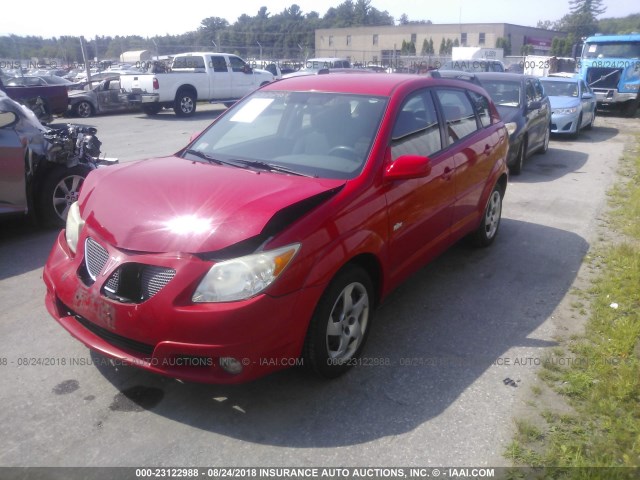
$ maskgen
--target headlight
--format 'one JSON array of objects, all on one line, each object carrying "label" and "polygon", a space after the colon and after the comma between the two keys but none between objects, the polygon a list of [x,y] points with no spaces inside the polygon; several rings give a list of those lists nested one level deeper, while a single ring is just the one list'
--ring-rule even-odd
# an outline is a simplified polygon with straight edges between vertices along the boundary
[{"label": "headlight", "polygon": [[197,303],[212,302],[226,302],[247,299],[261,292],[276,280],[295,256],[301,244],[293,244],[279,249],[254,254],[218,263],[213,266],[201,281],[192,297],[192,301]]},{"label": "headlight", "polygon": [[80,233],[85,223],[82,219],[80,213],[78,202],[74,202],[70,207],[68,213],[65,230],[65,236],[69,249],[75,254]]},{"label": "headlight", "polygon": [[624,90],[634,91],[638,91],[640,88],[640,84],[636,84],[638,83],[634,84],[624,84],[623,87]]},{"label": "headlight", "polygon": [[571,114],[575,114],[577,111],[577,107],[572,107],[574,108],[569,108],[557,109],[553,110],[553,113],[558,114],[566,115]]},{"label": "headlight", "polygon": [[514,122],[508,122],[510,123],[506,123],[505,126],[510,137],[517,129],[517,124]]}]

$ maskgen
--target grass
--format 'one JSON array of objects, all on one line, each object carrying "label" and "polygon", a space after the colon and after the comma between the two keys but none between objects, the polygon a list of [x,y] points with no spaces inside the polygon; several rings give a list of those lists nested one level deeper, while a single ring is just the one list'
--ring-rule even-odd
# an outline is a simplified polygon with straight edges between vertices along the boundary
[{"label": "grass", "polygon": [[[608,194],[612,209],[606,224],[621,240],[607,240],[586,257],[587,266],[595,277],[591,289],[571,292],[578,298],[571,306],[574,310],[585,311],[589,318],[584,336],[574,336],[550,352],[538,375],[544,384],[566,400],[572,409],[573,414],[560,414],[547,410],[540,413],[539,426],[523,420],[516,420],[516,435],[504,454],[518,466],[547,467],[543,478],[637,478],[638,470],[618,469],[595,472],[591,467],[640,467],[640,153],[640,135],[633,150],[627,150],[621,162],[622,181]],[[557,362],[561,358],[571,357],[572,362]],[[535,387],[534,395],[540,395],[541,387]]]}]

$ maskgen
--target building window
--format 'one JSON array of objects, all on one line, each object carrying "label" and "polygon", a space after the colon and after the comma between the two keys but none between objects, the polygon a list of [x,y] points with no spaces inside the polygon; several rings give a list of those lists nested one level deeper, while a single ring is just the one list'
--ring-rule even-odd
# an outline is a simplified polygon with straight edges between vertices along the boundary
[{"label": "building window", "polygon": [[378,45],[378,34],[374,34],[373,37],[373,45]]},{"label": "building window", "polygon": [[352,42],[351,41],[351,35],[347,35],[346,40],[347,47],[348,46],[350,46]]},{"label": "building window", "polygon": [[334,45],[333,36],[329,36],[329,42],[328,40],[329,46],[333,46]]},{"label": "building window", "polygon": [[413,33],[411,35],[411,43],[413,43],[415,45],[417,41],[417,34]]},{"label": "building window", "polygon": [[485,43],[485,33],[479,33],[479,43],[480,45],[484,45]]},{"label": "building window", "polygon": [[468,33],[465,32],[461,33],[461,44],[462,46],[466,46],[467,44],[467,34]]}]

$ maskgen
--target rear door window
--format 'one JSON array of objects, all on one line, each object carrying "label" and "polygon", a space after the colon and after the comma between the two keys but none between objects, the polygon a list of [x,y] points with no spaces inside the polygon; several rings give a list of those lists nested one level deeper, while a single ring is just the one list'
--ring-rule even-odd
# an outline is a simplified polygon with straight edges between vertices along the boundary
[{"label": "rear door window", "polygon": [[464,90],[452,89],[436,89],[435,93],[440,103],[444,118],[446,127],[446,136],[450,145],[472,134],[478,130],[474,108],[469,98]]}]

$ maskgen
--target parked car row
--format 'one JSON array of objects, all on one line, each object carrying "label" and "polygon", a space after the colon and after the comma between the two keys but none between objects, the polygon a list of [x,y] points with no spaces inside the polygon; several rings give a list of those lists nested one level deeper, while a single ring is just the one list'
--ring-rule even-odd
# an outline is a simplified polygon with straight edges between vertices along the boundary
[{"label": "parked car row", "polygon": [[534,153],[547,153],[551,134],[568,135],[577,138],[581,130],[592,128],[596,114],[596,98],[591,90],[581,78],[565,75],[542,77],[511,73],[467,72],[459,70],[443,69],[429,73],[433,76],[461,79],[479,84],[490,94],[510,132],[510,149],[508,163],[510,172],[516,176],[520,173],[527,158]]},{"label": "parked car row", "polygon": [[[426,75],[380,75],[336,65],[263,85],[233,105],[176,155],[94,170],[68,184],[65,176],[40,184],[38,197],[61,207],[57,219],[66,218],[65,229],[59,234],[44,270],[47,310],[63,327],[92,350],[156,373],[185,380],[218,383],[236,383],[251,380],[292,364],[291,359],[298,358],[319,375],[330,378],[343,374],[361,355],[374,320],[375,307],[414,272],[463,237],[480,247],[490,246],[498,235],[508,170],[517,175],[530,154],[547,151],[551,132],[575,135],[594,124],[595,112],[589,87],[573,79],[490,72],[439,71]],[[70,107],[80,117],[122,108],[130,98],[121,90],[121,78],[113,75],[89,90],[70,94]],[[21,148],[12,158],[22,165],[27,151],[13,129],[18,117],[0,114],[0,140],[5,137]],[[136,217],[125,214],[136,204]],[[50,191],[68,192],[63,199]],[[154,194],[168,189],[172,196]]]}]

